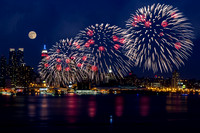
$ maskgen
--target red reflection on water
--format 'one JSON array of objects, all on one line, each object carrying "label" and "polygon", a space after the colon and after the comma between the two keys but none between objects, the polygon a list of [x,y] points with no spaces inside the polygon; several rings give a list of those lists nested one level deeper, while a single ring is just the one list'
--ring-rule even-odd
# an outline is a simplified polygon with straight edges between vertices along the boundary
[{"label": "red reflection on water", "polygon": [[88,102],[88,113],[89,117],[91,117],[92,118],[96,116],[96,99],[94,97],[90,97],[89,101]]},{"label": "red reflection on water", "polygon": [[67,112],[66,110],[67,116],[67,121],[70,123],[75,123],[77,121],[79,113],[78,108],[78,99],[76,95],[69,95],[69,97],[67,99],[67,107],[66,105],[67,109]]},{"label": "red reflection on water", "polygon": [[141,116],[145,117],[149,115],[150,102],[150,98],[146,96],[142,96],[139,101],[139,105],[140,113]]},{"label": "red reflection on water", "polygon": [[116,116],[121,117],[123,114],[124,104],[124,100],[122,96],[117,96],[115,100],[115,112]]}]

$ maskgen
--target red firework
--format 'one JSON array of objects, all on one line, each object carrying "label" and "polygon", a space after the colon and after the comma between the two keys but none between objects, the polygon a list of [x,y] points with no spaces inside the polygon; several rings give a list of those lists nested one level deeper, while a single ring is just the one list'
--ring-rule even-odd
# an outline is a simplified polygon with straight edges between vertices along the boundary
[{"label": "red firework", "polygon": [[145,23],[145,27],[149,28],[150,27],[152,23],[150,21],[146,21]]},{"label": "red firework", "polygon": [[66,63],[70,64],[69,63],[72,61],[70,59],[66,59]]},{"label": "red firework", "polygon": [[124,44],[125,43],[125,39],[123,38],[122,38],[118,41],[122,44]]},{"label": "red firework", "polygon": [[61,71],[62,68],[60,64],[59,63],[56,67],[58,71]]},{"label": "red firework", "polygon": [[81,67],[82,65],[83,64],[79,63],[78,62],[77,67]]},{"label": "red firework", "polygon": [[76,48],[79,49],[80,47],[80,45],[77,45]]},{"label": "red firework", "polygon": [[165,28],[166,27],[168,26],[168,22],[167,21],[163,21],[161,24],[161,26]]},{"label": "red firework", "polygon": [[45,63],[44,66],[47,67],[50,65],[47,63]]},{"label": "red firework", "polygon": [[61,59],[59,58],[56,59],[57,62],[61,62]]},{"label": "red firework", "polygon": [[115,44],[114,47],[117,51],[120,47],[120,45],[119,44]]},{"label": "red firework", "polygon": [[171,15],[172,18],[177,18],[177,16],[176,12],[172,12]]},{"label": "red firework", "polygon": [[146,16],[144,15],[140,15],[141,17],[141,21],[144,22],[146,21]]},{"label": "red firework", "polygon": [[87,56],[83,56],[82,59],[84,62],[87,58]]},{"label": "red firework", "polygon": [[115,42],[119,40],[120,39],[116,36],[113,36],[113,41],[115,41]]},{"label": "red firework", "polygon": [[97,70],[98,72],[98,67],[94,65],[94,66],[91,67],[92,71],[96,72]]},{"label": "red firework", "polygon": [[159,35],[161,36],[164,36],[164,33],[162,32],[161,31]]},{"label": "red firework", "polygon": [[96,43],[95,42],[93,39],[89,39],[87,42],[87,43],[92,44]]},{"label": "red firework", "polygon": [[134,28],[137,24],[137,22],[132,22],[132,24],[131,24]]},{"label": "red firework", "polygon": [[100,46],[99,49],[100,51],[104,51],[105,50],[104,46]]},{"label": "red firework", "polygon": [[65,71],[69,71],[70,69],[71,68],[67,67],[66,66]]},{"label": "red firework", "polygon": [[138,23],[141,22],[145,22],[146,20],[146,19],[145,15],[136,15],[138,16],[134,16],[134,22]]},{"label": "red firework", "polygon": [[55,51],[58,53],[60,53],[60,50],[58,49]]},{"label": "red firework", "polygon": [[46,60],[49,60],[50,58],[50,56],[46,56]]},{"label": "red firework", "polygon": [[76,58],[73,56],[69,58],[72,60],[74,60]]},{"label": "red firework", "polygon": [[93,36],[94,34],[95,33],[91,30],[88,30],[87,33],[88,36]]},{"label": "red firework", "polygon": [[90,47],[90,43],[86,42],[84,46],[86,47]]},{"label": "red firework", "polygon": [[175,47],[178,51],[181,47],[181,43],[180,42],[176,42],[175,45]]},{"label": "red firework", "polygon": [[74,45],[77,46],[78,44],[78,42],[74,42]]}]

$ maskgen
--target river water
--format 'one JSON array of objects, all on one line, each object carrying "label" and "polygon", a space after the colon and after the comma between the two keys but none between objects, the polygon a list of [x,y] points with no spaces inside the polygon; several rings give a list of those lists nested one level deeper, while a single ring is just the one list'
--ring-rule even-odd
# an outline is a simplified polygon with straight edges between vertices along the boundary
[{"label": "river water", "polygon": [[45,95],[33,96],[0,96],[0,123],[1,131],[14,132],[49,132],[89,132],[130,132],[158,132],[169,131],[188,132],[199,130],[200,118],[200,96],[196,95],[180,95],[176,94],[162,95],[138,95],[134,94],[100,95],[80,95],[70,94],[65,96],[49,96]]}]

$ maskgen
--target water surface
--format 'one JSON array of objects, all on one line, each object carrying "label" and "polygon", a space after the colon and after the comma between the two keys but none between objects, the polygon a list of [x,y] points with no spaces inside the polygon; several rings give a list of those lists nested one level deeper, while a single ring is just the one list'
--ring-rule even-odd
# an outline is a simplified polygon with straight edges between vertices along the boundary
[{"label": "water surface", "polygon": [[195,131],[198,127],[200,123],[200,97],[197,95],[187,95],[189,96],[175,94],[173,95],[144,95],[128,94],[106,95],[75,95],[62,96],[49,96],[45,95],[35,96],[0,96],[0,124],[1,130],[5,130],[9,132],[64,132],[98,132],[128,132],[128,130],[132,132],[143,132],[156,131],[160,132],[167,131],[183,131],[181,132]]}]

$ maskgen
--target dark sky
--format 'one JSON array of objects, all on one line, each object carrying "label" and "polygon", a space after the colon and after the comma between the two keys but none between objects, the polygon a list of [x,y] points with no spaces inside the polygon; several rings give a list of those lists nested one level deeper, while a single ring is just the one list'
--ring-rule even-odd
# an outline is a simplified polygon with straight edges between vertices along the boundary
[{"label": "dark sky", "polygon": [[[0,54],[8,56],[9,48],[18,48],[23,47],[25,50],[25,61],[28,65],[33,66],[36,70],[39,60],[40,62],[40,54],[43,47],[43,44],[47,44],[47,48],[49,48],[54,44],[61,39],[70,38],[75,37],[77,33],[90,25],[98,23],[109,23],[112,25],[117,25],[125,29],[125,21],[129,19],[131,13],[134,13],[136,9],[155,3],[168,4],[172,5],[180,10],[189,19],[193,26],[196,39],[194,39],[194,48],[193,53],[189,59],[189,60],[185,62],[185,65],[180,68],[181,77],[186,78],[195,78],[200,79],[200,46],[198,45],[200,42],[200,13],[199,9],[200,1],[194,0],[148,0],[78,0],[0,0]],[[135,68],[134,73],[139,76],[153,76],[152,72],[146,72],[146,70],[144,74],[140,68]],[[28,32],[32,30],[37,31],[37,37],[34,41],[28,38]],[[165,77],[171,76],[171,73],[159,74],[157,75],[162,75]]]}]

